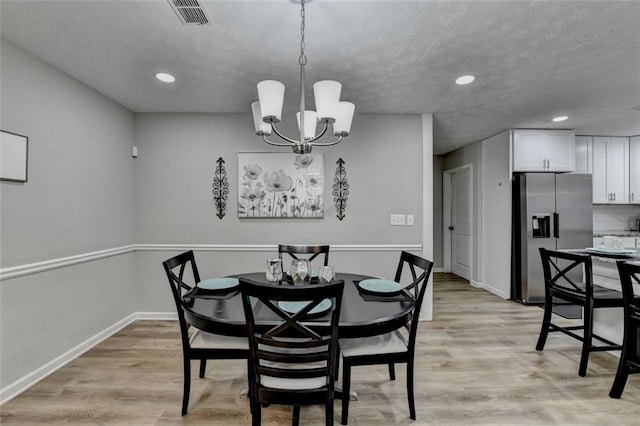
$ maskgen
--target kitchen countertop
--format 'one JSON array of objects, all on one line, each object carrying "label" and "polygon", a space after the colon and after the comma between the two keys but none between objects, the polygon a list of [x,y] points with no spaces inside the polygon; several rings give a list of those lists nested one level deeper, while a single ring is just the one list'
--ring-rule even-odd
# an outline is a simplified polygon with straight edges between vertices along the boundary
[{"label": "kitchen countertop", "polygon": [[614,231],[594,231],[593,234],[594,237],[612,236],[623,237],[640,237],[640,231],[622,230],[616,230]]}]

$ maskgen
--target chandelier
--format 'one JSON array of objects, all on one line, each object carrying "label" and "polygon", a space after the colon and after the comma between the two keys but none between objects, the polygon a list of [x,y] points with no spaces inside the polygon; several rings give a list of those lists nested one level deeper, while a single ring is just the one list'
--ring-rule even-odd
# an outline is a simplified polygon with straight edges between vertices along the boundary
[{"label": "chandelier", "polygon": [[[300,0],[301,8],[301,30],[300,53],[298,61],[300,68],[300,98],[299,111],[296,115],[299,129],[299,139],[293,139],[284,135],[275,127],[281,120],[285,87],[283,83],[275,80],[266,80],[259,82],[257,86],[259,101],[252,102],[252,110],[256,134],[262,137],[265,142],[271,145],[291,147],[294,153],[303,154],[311,152],[313,146],[328,146],[337,144],[345,137],[349,135],[355,107],[354,103],[340,101],[341,83],[330,80],[317,81],[313,86],[316,110],[306,110],[304,89],[305,85],[305,68],[307,61],[305,54],[305,0]],[[330,142],[315,142],[327,132],[330,123],[332,125],[333,135],[338,139]],[[286,142],[275,142],[266,138],[273,133]],[[320,132],[316,133],[318,122],[322,125]]]}]

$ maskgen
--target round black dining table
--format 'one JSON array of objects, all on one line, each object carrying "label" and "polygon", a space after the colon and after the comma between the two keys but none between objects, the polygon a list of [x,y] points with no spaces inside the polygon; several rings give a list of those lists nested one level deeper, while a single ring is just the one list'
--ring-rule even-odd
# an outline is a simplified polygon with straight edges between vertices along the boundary
[{"label": "round black dining table", "polygon": [[[348,338],[365,337],[382,334],[399,329],[409,321],[414,305],[412,298],[405,293],[394,296],[379,296],[361,293],[355,283],[372,277],[364,275],[345,273],[336,273],[336,279],[341,279],[345,282],[339,326],[339,338]],[[187,293],[184,298],[188,305],[184,310],[186,321],[197,328],[207,332],[232,336],[247,336],[245,319],[240,292],[236,290],[231,293],[209,297],[191,297]],[[316,331],[327,330],[329,326],[330,311],[310,318],[304,323]],[[267,283],[264,272],[232,275],[232,277]],[[262,318],[264,326],[270,326],[280,320],[275,314],[272,318]],[[284,282],[280,285],[292,285]]]}]

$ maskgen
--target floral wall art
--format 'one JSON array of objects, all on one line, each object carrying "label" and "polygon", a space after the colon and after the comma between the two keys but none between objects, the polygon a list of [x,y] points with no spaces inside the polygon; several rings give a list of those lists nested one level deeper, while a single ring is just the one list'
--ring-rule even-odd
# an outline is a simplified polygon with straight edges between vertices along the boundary
[{"label": "floral wall art", "polygon": [[324,161],[323,154],[305,154],[301,155],[286,153],[238,153],[238,217],[243,218],[323,218]]}]

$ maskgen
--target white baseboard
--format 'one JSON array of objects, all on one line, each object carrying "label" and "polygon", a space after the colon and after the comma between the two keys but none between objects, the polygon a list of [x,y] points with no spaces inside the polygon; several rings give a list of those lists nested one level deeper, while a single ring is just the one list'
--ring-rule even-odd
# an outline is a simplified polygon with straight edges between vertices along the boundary
[{"label": "white baseboard", "polygon": [[[44,365],[10,384],[0,390],[0,406],[12,399],[27,389],[48,376],[71,361],[77,358],[103,341],[138,319],[138,314],[134,313],[121,320],[99,333],[93,336]],[[143,316],[156,317],[163,319],[170,319],[171,314],[165,313],[143,313]],[[173,313],[173,320],[178,317]]]},{"label": "white baseboard", "polygon": [[442,267],[434,267],[433,270],[434,273],[440,273],[444,272],[444,268]]},{"label": "white baseboard", "polygon": [[136,320],[177,320],[178,318],[177,313],[173,312],[137,312],[135,314]]},{"label": "white baseboard", "polygon": [[470,280],[470,284],[476,288],[480,288],[486,290],[495,295],[502,298],[503,299],[508,300],[510,297],[510,295],[501,290],[494,287],[485,283],[480,282],[472,280]]}]

